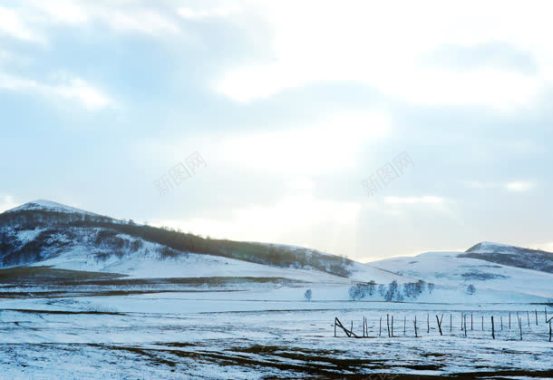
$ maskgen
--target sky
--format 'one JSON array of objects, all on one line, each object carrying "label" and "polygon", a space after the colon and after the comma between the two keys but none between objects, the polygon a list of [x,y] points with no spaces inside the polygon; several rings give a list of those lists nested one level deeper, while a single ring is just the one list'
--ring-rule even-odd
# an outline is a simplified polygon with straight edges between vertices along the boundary
[{"label": "sky", "polygon": [[0,211],[37,199],[48,199],[104,214],[217,238],[300,245],[364,261],[428,251],[464,250],[483,240],[553,250],[552,155],[553,127],[553,23],[549,20],[553,10],[551,1],[310,1],[306,0],[162,1],[0,1]]}]

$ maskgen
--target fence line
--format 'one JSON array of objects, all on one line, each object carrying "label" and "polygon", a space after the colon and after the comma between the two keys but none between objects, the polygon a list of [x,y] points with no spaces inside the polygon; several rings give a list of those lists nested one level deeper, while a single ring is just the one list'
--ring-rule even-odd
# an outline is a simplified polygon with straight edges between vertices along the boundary
[{"label": "fence line", "polygon": [[[540,324],[539,313],[537,309],[533,310],[534,323],[536,327],[533,330],[530,317],[531,312],[526,310],[526,323],[523,324],[523,318],[520,312],[516,312],[516,321],[518,329],[517,339],[523,341],[525,334],[534,336],[543,334],[540,326],[544,326],[545,330],[543,333],[549,342],[553,342],[553,317],[548,314],[547,308],[543,311],[544,315],[543,324]],[[495,315],[488,313],[481,314],[481,329],[483,336],[487,336],[494,340],[499,338],[504,338],[508,340],[514,340],[512,325],[512,311],[500,313],[499,320],[499,330],[497,327],[497,319]],[[371,336],[371,329],[369,326],[369,319],[363,315],[361,326],[361,334],[354,333],[354,322],[352,319],[349,330],[336,316],[334,322],[334,336],[338,338],[338,330],[342,331],[347,338],[374,338],[382,336],[382,326],[383,316],[379,317],[378,334],[374,330],[374,336]],[[436,331],[441,336],[459,336],[453,332],[454,318],[453,313],[449,313],[449,334],[445,331],[443,321],[444,313],[439,314],[435,314],[435,327],[431,328],[430,313],[426,312],[426,332],[427,336],[432,335],[432,330]],[[421,337],[419,327],[417,321],[417,313],[413,313],[414,315],[410,318],[404,314],[403,317],[403,337],[408,337],[408,321],[412,319],[413,323],[412,329],[415,338]],[[394,313],[386,313],[386,330],[388,338],[396,338],[400,336],[395,334],[394,321]],[[460,323],[462,334],[465,338],[469,338],[467,322],[468,313],[461,313]],[[474,315],[471,311],[470,316],[470,338],[481,338],[482,334],[474,335]],[[504,331],[503,314],[508,314],[508,330]],[[488,328],[483,315],[490,315]],[[527,325],[526,332],[524,326]]]}]

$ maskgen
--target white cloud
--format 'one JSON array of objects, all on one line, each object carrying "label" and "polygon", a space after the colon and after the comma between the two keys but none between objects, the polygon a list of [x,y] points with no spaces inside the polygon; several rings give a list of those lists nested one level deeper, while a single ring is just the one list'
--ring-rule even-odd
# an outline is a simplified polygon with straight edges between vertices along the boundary
[{"label": "white cloud", "polygon": [[122,31],[136,32],[153,35],[172,35],[180,32],[178,25],[168,17],[154,10],[148,9],[118,10],[114,10],[107,8],[96,11],[96,17],[106,23],[115,30]]},{"label": "white cloud", "polygon": [[14,196],[7,195],[4,195],[0,196],[0,213],[15,207],[18,205],[13,197]]},{"label": "white cloud", "polygon": [[491,182],[483,181],[471,180],[469,181],[463,181],[464,185],[469,188],[474,189],[492,189],[500,186],[502,185],[496,182]]},{"label": "white cloud", "polygon": [[[287,89],[325,81],[356,81],[376,88],[386,94],[417,104],[442,105],[483,105],[503,110],[531,103],[545,81],[553,79],[553,72],[550,63],[553,58],[553,49],[544,36],[553,33],[553,27],[544,15],[553,8],[551,3],[540,1],[528,5],[490,1],[484,5],[470,1],[442,2],[433,0],[416,3],[405,1],[375,2],[369,1],[328,2],[312,1],[294,2],[285,0],[276,2],[266,1],[252,3],[272,32],[272,55],[265,60],[252,61],[226,70],[214,85],[216,91],[236,101],[247,102],[273,95]],[[510,67],[497,68],[475,67],[465,71],[453,68],[424,65],[421,58],[443,44],[476,45],[490,41],[509,41],[537,56],[538,71],[536,75]],[[522,33],[514,35],[512,25],[521,25]],[[497,8],[502,10],[502,21],[497,21]]]},{"label": "white cloud", "polygon": [[316,186],[316,184],[312,179],[305,177],[299,177],[293,179],[289,181],[288,185],[288,189],[295,193],[312,193]]},{"label": "white cloud", "polygon": [[240,7],[236,6],[224,6],[209,8],[199,9],[195,9],[188,7],[182,7],[178,8],[177,12],[179,16],[185,19],[198,21],[203,20],[214,18],[218,18],[227,17],[231,15],[235,14],[240,11]]},{"label": "white cloud", "polygon": [[526,181],[515,181],[505,184],[505,188],[509,191],[514,192],[526,192],[530,190],[535,187],[534,183]]},{"label": "white cloud", "polygon": [[223,137],[210,156],[220,158],[222,162],[228,162],[243,168],[251,168],[267,171],[276,171],[287,173],[308,172],[312,174],[326,172],[342,168],[351,167],[357,164],[359,148],[378,142],[387,137],[391,129],[391,122],[386,114],[375,112],[344,112],[319,119],[306,126],[301,126],[263,132],[251,132],[237,136],[234,134]]},{"label": "white cloud", "polygon": [[183,139],[157,140],[148,139],[137,145],[136,154],[140,158],[146,152],[157,157],[158,162],[163,161],[167,166],[181,159],[183,152],[198,150],[215,166],[223,168],[229,166],[243,170],[255,170],[268,174],[284,174],[288,176],[302,176],[306,174],[313,175],[351,168],[359,164],[361,150],[382,142],[392,133],[393,121],[387,113],[376,111],[344,111],[326,115],[322,114],[312,120],[300,123],[274,125],[266,130],[259,129],[242,132],[234,130],[230,132],[197,132]]},{"label": "white cloud", "polygon": [[58,23],[76,25],[83,24],[89,21],[85,6],[79,2],[67,0],[50,0],[46,1],[38,0],[32,0],[30,3],[34,9],[47,16],[49,21]]},{"label": "white cloud", "polygon": [[484,181],[471,180],[469,181],[464,181],[465,186],[472,189],[484,190],[495,189],[500,189],[506,190],[512,192],[525,192],[532,189],[537,185],[533,182],[520,180],[508,182]]},{"label": "white cloud", "polygon": [[85,109],[93,111],[111,107],[115,105],[113,100],[99,89],[81,78],[65,78],[54,84],[49,84],[31,79],[14,76],[5,75],[0,72],[0,90],[6,90],[40,95],[50,99],[53,96],[57,98],[74,100],[82,105]]},{"label": "white cloud", "polygon": [[43,40],[23,21],[23,17],[17,12],[11,9],[3,7],[0,7],[0,34],[5,34],[12,37],[25,41],[32,42],[39,42]]},{"label": "white cloud", "polygon": [[114,102],[105,94],[103,92],[87,82],[81,79],[71,79],[68,83],[52,87],[53,92],[58,94],[62,97],[76,100],[82,104],[87,110],[98,110],[113,106]]},{"label": "white cloud", "polygon": [[436,196],[413,196],[401,197],[393,196],[389,196],[384,198],[384,203],[392,205],[415,205],[419,204],[436,205],[440,205],[444,203],[444,198]]},{"label": "white cloud", "polygon": [[178,22],[178,16],[173,11],[165,10],[161,7],[155,6],[146,7],[139,3],[125,2],[102,2],[55,0],[44,1],[32,0],[16,8],[0,8],[0,31],[22,40],[48,42],[49,27],[63,25],[74,27],[97,24],[104,25],[115,31],[145,34],[157,36],[174,35],[181,32]]},{"label": "white cloud", "polygon": [[[346,245],[350,245],[353,241],[352,236],[356,228],[358,215],[362,207],[357,202],[345,202],[319,199],[310,194],[286,196],[269,205],[255,205],[234,210],[231,217],[226,219],[216,218],[195,218],[179,220],[163,220],[153,221],[152,224],[160,226],[164,225],[199,234],[222,238],[229,238],[237,240],[250,240],[295,244],[310,247],[317,247],[335,252]],[[325,231],[324,234],[317,231]]]}]

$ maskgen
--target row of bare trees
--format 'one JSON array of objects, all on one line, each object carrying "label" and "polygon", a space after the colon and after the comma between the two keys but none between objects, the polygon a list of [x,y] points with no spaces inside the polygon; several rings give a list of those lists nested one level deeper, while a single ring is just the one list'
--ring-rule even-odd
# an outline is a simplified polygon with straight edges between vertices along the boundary
[{"label": "row of bare trees", "polygon": [[396,281],[392,281],[388,285],[382,284],[378,284],[374,281],[364,282],[359,282],[352,285],[349,290],[349,295],[350,299],[356,301],[365,299],[379,294],[384,300],[389,302],[394,301],[400,302],[406,299],[413,300],[425,292],[432,293],[435,287],[434,283],[428,283],[422,280],[418,280],[420,281],[400,284]]}]

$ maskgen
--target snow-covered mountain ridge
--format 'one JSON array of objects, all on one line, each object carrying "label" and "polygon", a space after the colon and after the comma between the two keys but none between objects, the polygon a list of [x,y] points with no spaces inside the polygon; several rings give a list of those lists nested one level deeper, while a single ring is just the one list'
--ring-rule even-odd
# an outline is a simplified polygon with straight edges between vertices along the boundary
[{"label": "snow-covered mountain ridge", "polygon": [[74,214],[85,214],[95,216],[100,216],[97,214],[93,213],[59,203],[47,200],[36,200],[24,204],[6,211],[8,213],[15,213],[23,211],[44,211],[61,213]]},{"label": "snow-covered mountain ridge", "polygon": [[[137,276],[162,276],[234,275],[251,273],[281,275],[297,278],[301,277],[296,271],[301,271],[303,277],[311,278],[306,273],[318,272],[322,278],[335,280],[362,277],[368,273],[371,278],[386,280],[392,279],[396,276],[353,261],[345,258],[295,246],[210,239],[194,235],[119,220],[49,201],[40,200],[28,203],[0,214],[0,267],[48,265],[58,268],[79,270],[115,272]],[[273,268],[282,268],[287,273],[279,272]]]},{"label": "snow-covered mountain ridge", "polygon": [[[363,264],[341,257],[295,246],[211,239],[167,229],[153,227],[116,219],[49,201],[33,201],[0,214],[0,267],[4,268],[37,266],[68,270],[122,274],[135,278],[163,278],[232,277],[281,278],[310,283],[338,284],[342,288],[325,289],[328,298],[333,291],[345,298],[349,286],[373,282],[387,287],[395,280],[401,289],[420,280],[437,287],[433,293],[420,296],[417,301],[433,302],[437,299],[463,299],[510,300],[521,299],[539,302],[553,297],[553,277],[548,266],[553,255],[546,252],[514,247],[496,243],[479,243],[465,252],[428,253],[413,257],[396,258]],[[477,297],[466,293],[470,284],[476,289]],[[374,299],[383,298],[377,294]]]},{"label": "snow-covered mountain ridge", "polygon": [[535,270],[544,272],[553,273],[553,253],[545,251],[511,246],[503,244],[487,242],[482,242],[470,248],[463,254],[460,257],[479,259],[498,264],[515,267]]},{"label": "snow-covered mountain ridge", "polygon": [[[412,257],[400,257],[371,262],[375,267],[393,272],[399,276],[408,276],[422,279],[427,282],[438,284],[442,289],[442,298],[449,302],[460,301],[464,302],[480,300],[499,302],[516,302],[522,299],[534,302],[553,301],[553,274],[537,269],[529,269],[529,261],[525,261],[524,257],[517,260],[507,260],[508,264],[503,264],[483,258],[481,253],[439,252],[429,252]],[[493,245],[487,243],[481,246],[491,250],[501,246],[501,252],[507,255],[514,255],[520,248],[503,245]],[[493,252],[493,258],[497,258],[502,253]],[[447,289],[451,290],[449,295]]]}]

